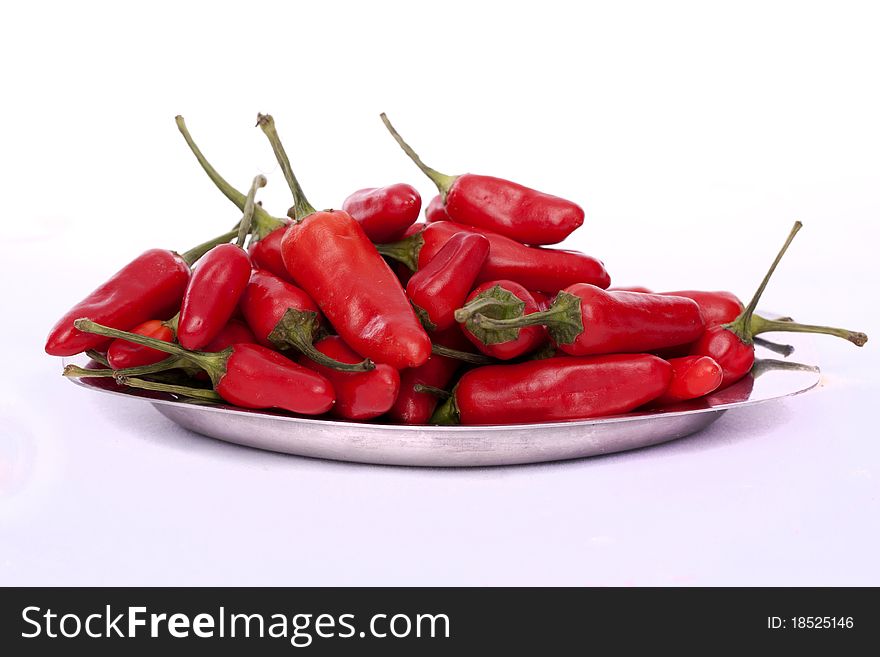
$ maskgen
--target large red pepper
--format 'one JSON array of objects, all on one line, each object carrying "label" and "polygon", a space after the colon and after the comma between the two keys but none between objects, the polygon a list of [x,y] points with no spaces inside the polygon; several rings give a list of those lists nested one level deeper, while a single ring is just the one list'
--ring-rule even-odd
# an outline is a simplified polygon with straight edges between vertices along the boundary
[{"label": "large red pepper", "polygon": [[719,363],[723,371],[723,380],[720,387],[724,388],[741,379],[750,371],[755,361],[754,336],[766,332],[801,332],[827,334],[845,339],[858,346],[863,346],[868,338],[864,333],[823,326],[805,325],[785,320],[769,320],[754,314],[758,303],[772,275],[795,236],[802,226],[801,222],[795,222],[794,227],[749,304],[735,320],[729,323],[709,328],[691,349],[691,354],[709,356]]},{"label": "large red pepper", "polygon": [[[334,388],[325,377],[290,360],[278,353],[259,345],[237,343],[218,353],[197,352],[184,349],[178,345],[102,326],[82,317],[74,322],[79,330],[111,338],[120,338],[168,353],[205,370],[210,377],[214,390],[223,400],[245,408],[278,408],[292,412],[313,415],[325,413],[331,409],[335,400]],[[202,397],[205,390],[122,378],[120,382],[130,386],[191,396]]]},{"label": "large red pepper", "polygon": [[704,333],[705,327],[698,303],[688,298],[630,292],[609,292],[588,284],[575,284],[560,292],[548,310],[504,320],[475,316],[473,322],[486,331],[506,331],[541,325],[546,326],[553,340],[563,352],[577,356],[614,353],[635,353],[652,351],[694,342]]},{"label": "large red pepper", "polygon": [[537,423],[574,420],[625,413],[656,399],[668,389],[673,369],[665,360],[646,354],[614,355],[582,358],[560,357],[528,361],[511,365],[496,365],[478,368],[464,374],[450,397],[435,413],[431,422],[443,424],[459,423],[468,425]]},{"label": "large red pepper", "polygon": [[462,331],[466,338],[484,354],[502,360],[510,360],[531,352],[547,342],[547,333],[543,326],[538,325],[502,330],[484,330],[479,323],[479,317],[501,320],[526,316],[539,312],[540,308],[531,293],[523,286],[513,281],[499,280],[483,283],[476,287],[467,298],[466,304],[455,312],[455,319],[460,323]]},{"label": "large red pepper", "polygon": [[347,344],[364,357],[399,369],[422,365],[432,353],[430,340],[415,314],[396,276],[375,249],[357,221],[344,211],[330,211],[316,212],[306,199],[293,173],[270,116],[260,115],[258,122],[270,141],[294,196],[294,222],[286,231],[281,244],[283,259],[292,277],[311,297]]},{"label": "large red pepper", "polygon": [[721,385],[723,377],[723,373],[720,365],[710,357],[702,356],[685,356],[685,357],[667,359],[672,367],[672,378],[668,389],[656,400],[660,404],[671,404],[703,397],[711,393]]},{"label": "large red pepper", "polygon": [[490,241],[490,252],[478,277],[478,282],[502,279],[515,281],[528,288],[556,294],[559,290],[575,283],[590,283],[602,288],[610,286],[610,278],[603,264],[594,258],[578,252],[525,246],[511,239],[497,233],[448,221],[429,223],[426,228],[418,233],[391,244],[382,244],[375,246],[381,254],[399,261],[415,272],[429,262],[453,235],[463,232],[479,233]]},{"label": "large red pepper", "polygon": [[358,359],[356,364],[337,361],[317,349],[313,344],[321,329],[322,316],[316,304],[307,293],[298,287],[281,279],[266,271],[254,270],[240,300],[240,307],[249,326],[260,344],[281,351],[295,349],[309,358],[327,367],[353,372],[370,371],[374,366],[371,361]]},{"label": "large red pepper", "polygon": [[52,329],[45,344],[45,352],[54,356],[70,356],[92,349],[106,350],[111,341],[99,335],[82,333],[74,327],[74,320],[86,316],[114,328],[128,330],[152,319],[171,316],[177,312],[190,279],[190,266],[212,248],[229,240],[239,233],[237,229],[189,250],[182,255],[169,250],[151,249],[136,258],[67,312]]},{"label": "large red pepper", "polygon": [[432,330],[445,330],[455,323],[454,311],[462,306],[489,252],[489,241],[481,235],[469,233],[459,233],[449,240],[430,263],[413,274],[406,285],[406,292],[425,328]]},{"label": "large red pepper", "polygon": [[425,215],[427,223],[432,223],[438,221],[449,221],[451,220],[446,210],[442,196],[436,195],[430,202],[426,208]]},{"label": "large red pepper", "polygon": [[390,242],[401,238],[404,232],[418,219],[421,207],[421,198],[416,189],[407,184],[400,183],[380,188],[367,188],[356,191],[343,201],[342,209],[353,217],[361,226],[372,242]]},{"label": "large red pepper", "polygon": [[469,174],[454,176],[442,174],[424,164],[419,157],[397,132],[383,112],[381,117],[386,127],[410,159],[436,184],[445,204],[446,213],[453,221],[494,231],[524,244],[542,245],[559,243],[584,222],[584,213],[581,207],[570,201],[554,196],[502,179],[488,176]]},{"label": "large red pepper", "polygon": [[[300,364],[325,376],[332,384],[336,393],[336,402],[331,412],[336,417],[353,420],[367,420],[381,416],[392,407],[400,389],[400,376],[397,370],[386,364],[377,364],[373,370],[365,372],[345,372],[319,364],[304,356],[298,360]],[[356,365],[362,359],[338,336],[329,336],[315,343],[315,349],[334,361]]]},{"label": "large red pepper", "polygon": [[183,298],[177,329],[177,339],[184,348],[192,350],[201,349],[217,336],[231,318],[249,280],[252,268],[250,258],[244,248],[245,239],[249,232],[255,206],[254,199],[257,189],[266,185],[266,178],[259,174],[254,180],[247,198],[236,244],[223,244],[214,248],[203,257],[190,280]]}]

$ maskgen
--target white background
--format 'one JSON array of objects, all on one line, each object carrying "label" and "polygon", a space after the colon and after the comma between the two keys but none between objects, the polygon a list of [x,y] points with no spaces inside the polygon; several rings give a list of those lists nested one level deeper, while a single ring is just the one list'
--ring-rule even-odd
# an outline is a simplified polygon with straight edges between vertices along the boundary
[{"label": "white background", "polygon": [[316,207],[337,207],[353,189],[405,181],[418,185],[427,201],[434,192],[386,134],[377,114],[385,110],[428,163],[445,173],[480,172],[507,177],[582,202],[588,222],[568,243],[604,259],[616,284],[730,289],[747,298],[795,219],[806,223],[762,305],[808,320],[877,333],[877,255],[880,215],[880,20],[872,3],[661,3],[447,2],[151,3],[131,9],[115,3],[6,3],[1,14],[0,172],[3,183],[3,375],[0,387],[0,584],[568,584],[657,585],[716,584],[880,584],[876,342],[861,350],[829,338],[815,341],[825,374],[823,389],[789,401],[728,415],[703,434],[660,448],[591,460],[543,466],[457,471],[381,468],[298,459],[225,445],[180,430],[144,404],[95,395],[62,380],[60,362],[41,353],[44,337],[59,314],[141,250],[154,245],[183,250],[235,223],[240,213],[213,189],[178,135],[172,117],[183,113],[196,140],[221,172],[243,190],[257,171],[269,176],[264,205],[280,215],[289,204],[285,183],[255,119],[257,111],[273,112],[301,181]]}]

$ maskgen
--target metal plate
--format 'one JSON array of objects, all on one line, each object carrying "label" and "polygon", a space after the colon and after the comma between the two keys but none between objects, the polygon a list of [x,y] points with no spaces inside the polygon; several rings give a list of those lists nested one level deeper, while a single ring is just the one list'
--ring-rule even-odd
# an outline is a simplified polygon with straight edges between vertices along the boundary
[{"label": "metal plate", "polygon": [[727,389],[703,399],[675,406],[612,417],[559,423],[455,427],[419,426],[414,427],[375,423],[360,423],[299,417],[279,412],[248,410],[230,406],[181,401],[168,394],[118,387],[112,380],[96,378],[73,381],[87,388],[150,402],[161,413],[182,427],[198,433],[245,446],[303,456],[364,463],[415,466],[493,466],[543,462],[580,458],[652,446],[692,434],[708,426],[727,411],[803,393],[816,386],[820,379],[819,368],[802,364],[810,361],[804,336],[792,336],[797,349],[795,356],[787,361],[775,360],[772,354],[760,348],[757,372]]}]

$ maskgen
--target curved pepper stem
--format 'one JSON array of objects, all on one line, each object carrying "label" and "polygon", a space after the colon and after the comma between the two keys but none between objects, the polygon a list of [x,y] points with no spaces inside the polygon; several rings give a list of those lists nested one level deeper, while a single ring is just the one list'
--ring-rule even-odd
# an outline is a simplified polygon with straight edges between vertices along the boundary
[{"label": "curved pepper stem", "polygon": [[294,174],[285,150],[275,127],[274,120],[271,115],[258,114],[257,123],[268,139],[273,149],[276,159],[281,167],[290,189],[294,204],[288,211],[288,215],[298,223],[306,217],[316,212],[315,208],[309,203],[299,183]]},{"label": "curved pepper stem", "polygon": [[465,352],[445,347],[434,342],[432,345],[432,353],[436,355],[461,361],[476,365],[489,365],[497,362],[497,361],[484,355]]},{"label": "curved pepper stem", "polygon": [[253,180],[245,201],[245,206],[243,212],[243,216],[240,222],[236,244],[243,249],[246,238],[250,231],[253,218],[255,211],[255,197],[258,189],[266,186],[267,181],[264,175],[257,175]]},{"label": "curved pepper stem", "polygon": [[171,356],[161,361],[150,365],[119,369],[92,370],[73,365],[67,365],[63,371],[63,376],[71,378],[112,377],[140,376],[162,372],[174,369],[186,368],[190,361],[178,356]]},{"label": "curved pepper stem", "polygon": [[358,363],[344,363],[330,357],[313,346],[319,327],[316,313],[312,311],[303,311],[292,308],[288,308],[269,335],[268,340],[277,350],[282,351],[293,348],[318,364],[336,370],[346,372],[366,372],[375,369],[375,364],[368,358]]},{"label": "curved pepper stem", "polygon": [[[183,117],[179,115],[174,118],[178,128],[190,149],[205,172],[218,189],[233,203],[243,212],[247,197],[228,183],[214,168],[207,160],[192,138],[185,124]],[[261,206],[257,205],[254,211],[254,223],[258,237],[263,238],[274,230],[284,225],[285,222],[268,214]]]},{"label": "curved pepper stem", "polygon": [[393,126],[384,112],[379,115],[385,126],[401,148],[406,154],[419,168],[437,187],[444,202],[448,193],[458,176],[452,176],[441,173],[423,163],[423,162],[417,154],[403,139]]},{"label": "curved pepper stem", "polygon": [[515,301],[507,300],[503,300],[489,296],[484,296],[473,300],[455,311],[454,314],[455,321],[459,323],[465,323],[473,316],[487,309],[518,312],[521,313],[524,306],[522,300]]},{"label": "curved pepper stem", "polygon": [[181,396],[213,402],[224,402],[221,396],[212,390],[155,382],[129,377],[122,377],[117,379],[118,383],[129,387],[169,393]]},{"label": "curved pepper stem", "polygon": [[447,399],[451,397],[451,393],[443,389],[432,386],[417,383],[413,387],[414,392],[434,395],[442,399]]},{"label": "curved pepper stem", "polygon": [[91,360],[109,368],[110,366],[106,356],[94,350],[87,350],[85,353]]},{"label": "curved pepper stem", "polygon": [[765,289],[782,258],[788,249],[794,238],[803,226],[800,221],[796,221],[790,233],[751,300],[741,314],[732,322],[724,326],[736,335],[746,344],[753,344],[754,336],[761,333],[770,332],[797,332],[826,334],[842,338],[860,347],[864,345],[868,339],[866,334],[845,329],[831,327],[801,324],[786,318],[779,320],[769,320],[754,314],[756,308]]},{"label": "curved pepper stem", "polygon": [[75,328],[81,331],[112,338],[120,338],[132,343],[152,348],[181,358],[206,371],[211,379],[215,387],[226,371],[226,364],[233,351],[231,347],[216,353],[189,351],[176,344],[141,335],[104,326],[85,318],[81,318],[74,321]]},{"label": "curved pepper stem", "polygon": [[190,267],[203,256],[208,252],[217,246],[229,242],[234,239],[239,235],[241,223],[232,230],[197,246],[181,254],[182,258]]},{"label": "curved pepper stem", "polygon": [[[532,313],[509,319],[494,319],[479,313],[469,320],[489,335],[505,331],[518,330],[525,327],[540,325],[546,326],[556,344],[571,344],[584,332],[583,318],[581,312],[581,299],[575,295],[564,292],[559,292],[550,307],[546,310]],[[517,333],[507,339],[516,339]]]}]

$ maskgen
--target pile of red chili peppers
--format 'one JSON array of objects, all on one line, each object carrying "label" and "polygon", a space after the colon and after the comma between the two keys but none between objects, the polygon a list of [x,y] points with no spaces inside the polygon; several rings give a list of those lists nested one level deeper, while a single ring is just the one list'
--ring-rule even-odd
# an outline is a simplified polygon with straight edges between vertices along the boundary
[{"label": "pile of red chili peppers", "polygon": [[272,148],[291,191],[292,205],[285,217],[272,217],[255,199],[266,178],[257,175],[246,195],[232,187],[207,161],[179,116],[175,121],[191,152],[216,186],[241,211],[234,229],[183,253],[158,248],[146,250],[66,313],[50,332],[45,349],[51,355],[70,356],[84,352],[93,359],[86,368],[68,365],[65,376],[113,378],[116,384],[257,409],[274,408],[298,414],[408,424],[499,424],[556,422],[612,415],[704,398],[736,384],[751,385],[757,342],[785,350],[756,336],[766,332],[811,332],[841,337],[861,347],[868,339],[863,333],[755,315],[762,292],[801,225],[797,222],[751,301],[746,305],[730,292],[684,291],[654,293],[644,288],[612,289],[602,261],[579,252],[554,248],[584,223],[584,211],[576,203],[499,178],[476,174],[445,175],[425,165],[382,114],[383,123],[407,155],[439,190],[425,208],[426,222],[419,222],[423,200],[413,186],[401,183],[355,191],[335,210],[315,211],[298,183],[271,116],[259,115],[257,122]]}]

